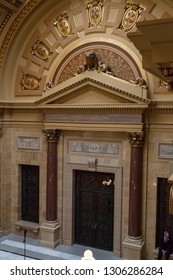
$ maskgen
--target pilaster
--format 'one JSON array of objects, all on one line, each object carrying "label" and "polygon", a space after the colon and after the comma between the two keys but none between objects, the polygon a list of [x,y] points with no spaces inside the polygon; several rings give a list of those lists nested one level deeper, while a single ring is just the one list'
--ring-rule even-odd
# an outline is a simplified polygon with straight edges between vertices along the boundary
[{"label": "pilaster", "polygon": [[58,201],[57,192],[57,144],[59,137],[59,130],[53,129],[46,129],[48,130],[43,130],[43,132],[47,140],[47,180],[46,201],[46,219],[45,221],[40,228],[41,238],[40,242],[42,246],[53,248],[57,246],[59,242],[59,234],[60,226],[57,217],[57,199]]},{"label": "pilaster", "polygon": [[125,239],[123,243],[123,257],[127,259],[141,259],[142,255],[142,249],[144,244],[142,236],[141,227],[142,213],[141,215],[142,203],[142,179],[143,159],[143,155],[144,133],[131,133],[127,135],[131,146],[131,151],[130,174],[129,198],[129,207],[128,230],[128,234]]}]

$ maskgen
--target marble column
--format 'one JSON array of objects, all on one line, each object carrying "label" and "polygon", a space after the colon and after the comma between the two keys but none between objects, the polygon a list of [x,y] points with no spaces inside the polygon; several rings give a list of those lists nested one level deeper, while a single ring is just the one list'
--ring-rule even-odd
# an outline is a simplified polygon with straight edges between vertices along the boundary
[{"label": "marble column", "polygon": [[58,221],[57,218],[57,199],[58,201],[57,192],[57,144],[59,137],[59,130],[53,129],[46,129],[48,130],[43,130],[43,132],[47,140],[47,178],[46,199],[46,220],[43,224],[40,229],[41,233],[41,242],[40,240],[41,245],[48,247],[54,248],[59,242],[59,230],[60,226]]},{"label": "marble column", "polygon": [[[2,225],[2,211],[1,208],[2,210],[1,204],[2,196],[1,198],[2,194],[2,187],[1,185],[0,194],[0,237],[2,237],[4,233],[1,227]],[[4,129],[0,128],[0,139],[3,135],[3,130]],[[1,159],[1,165],[2,163],[2,157]]]},{"label": "marble column", "polygon": [[141,214],[142,206],[142,184],[143,180],[142,176],[143,170],[143,155],[144,133],[129,133],[127,136],[129,140],[131,147],[130,175],[129,198],[129,206],[128,229],[128,234],[123,244],[123,252],[124,258],[131,259],[141,259],[142,254],[142,250],[144,242],[143,242],[141,225],[142,217],[142,212]]}]

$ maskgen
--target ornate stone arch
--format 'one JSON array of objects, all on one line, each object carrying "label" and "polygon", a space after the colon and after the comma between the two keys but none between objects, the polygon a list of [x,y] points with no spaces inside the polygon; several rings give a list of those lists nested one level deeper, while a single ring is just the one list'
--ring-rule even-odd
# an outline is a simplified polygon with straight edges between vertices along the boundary
[{"label": "ornate stone arch", "polygon": [[52,84],[58,84],[67,80],[73,77],[77,74],[77,68],[85,64],[86,63],[85,58],[85,51],[93,51],[97,57],[99,62],[107,65],[112,74],[121,79],[128,81],[132,80],[136,80],[138,77],[142,77],[142,73],[140,67],[130,53],[129,53],[124,49],[118,45],[109,42],[99,41],[88,42],[75,48],[66,55],[61,61],[58,65],[54,72],[52,80]]}]

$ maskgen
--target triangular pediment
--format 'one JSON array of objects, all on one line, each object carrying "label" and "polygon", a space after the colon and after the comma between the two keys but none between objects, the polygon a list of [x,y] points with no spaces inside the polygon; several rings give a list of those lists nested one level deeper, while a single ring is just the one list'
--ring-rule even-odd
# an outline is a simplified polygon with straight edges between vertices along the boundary
[{"label": "triangular pediment", "polygon": [[88,106],[91,107],[98,107],[102,106],[107,107],[137,107],[147,107],[149,102],[150,102],[147,98],[143,97],[143,89],[132,84],[128,82],[106,74],[89,71],[85,73],[77,76],[68,80],[68,81],[53,87],[45,92],[45,96],[37,101],[36,104],[41,107],[58,108],[72,107],[79,108]]}]

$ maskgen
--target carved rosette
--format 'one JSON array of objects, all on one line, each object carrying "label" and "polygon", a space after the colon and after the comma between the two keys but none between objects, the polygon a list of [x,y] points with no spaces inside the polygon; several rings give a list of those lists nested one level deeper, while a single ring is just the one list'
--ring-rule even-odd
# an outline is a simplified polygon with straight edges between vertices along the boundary
[{"label": "carved rosette", "polygon": [[59,138],[60,131],[56,129],[43,129],[42,131],[45,136],[47,141],[50,142],[57,142]]},{"label": "carved rosette", "polygon": [[144,9],[144,7],[143,6],[139,4],[135,4],[130,2],[127,2],[124,9],[124,13],[120,24],[118,27],[126,32],[133,28],[142,12]]},{"label": "carved rosette", "polygon": [[71,26],[68,18],[69,18],[66,12],[65,12],[61,14],[53,21],[54,26],[57,28],[57,29],[61,36],[65,38],[71,35],[72,33],[72,28]]},{"label": "carved rosette", "polygon": [[133,133],[128,133],[127,136],[131,145],[134,146],[143,146],[144,142],[144,134],[143,132],[139,133],[135,133],[137,132]]}]

